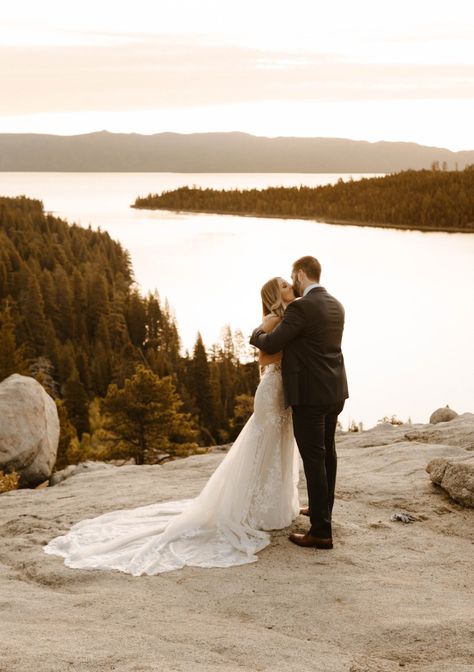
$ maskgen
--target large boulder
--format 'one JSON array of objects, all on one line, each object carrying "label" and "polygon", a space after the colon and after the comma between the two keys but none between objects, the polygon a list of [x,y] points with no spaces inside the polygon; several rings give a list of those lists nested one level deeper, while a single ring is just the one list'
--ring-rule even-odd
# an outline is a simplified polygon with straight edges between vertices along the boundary
[{"label": "large boulder", "polygon": [[447,422],[452,420],[459,415],[447,405],[446,407],[439,408],[432,413],[429,420],[430,424],[437,424],[443,422]]},{"label": "large boulder", "polygon": [[13,374],[0,384],[0,469],[9,471],[14,470],[20,475],[20,485],[33,487],[47,480],[51,475],[56,459],[60,430],[58,414],[55,402],[34,378]]},{"label": "large boulder", "polygon": [[430,475],[431,480],[436,484],[442,487],[450,496],[454,500],[462,505],[474,508],[474,458],[460,461],[451,461],[445,458],[435,458],[428,463],[426,470]]}]

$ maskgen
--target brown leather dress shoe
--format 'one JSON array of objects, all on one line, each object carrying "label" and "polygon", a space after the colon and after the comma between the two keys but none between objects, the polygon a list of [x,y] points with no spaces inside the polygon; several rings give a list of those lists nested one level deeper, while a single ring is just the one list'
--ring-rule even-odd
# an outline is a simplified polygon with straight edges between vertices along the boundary
[{"label": "brown leather dress shoe", "polygon": [[309,512],[309,507],[303,507],[305,508],[301,508],[299,512],[300,515],[304,515],[309,517],[310,513]]},{"label": "brown leather dress shoe", "polygon": [[307,534],[291,533],[289,536],[289,540],[298,545],[304,547],[313,547],[324,550],[329,550],[333,548],[333,543],[332,538],[322,538],[316,537],[308,533]]}]

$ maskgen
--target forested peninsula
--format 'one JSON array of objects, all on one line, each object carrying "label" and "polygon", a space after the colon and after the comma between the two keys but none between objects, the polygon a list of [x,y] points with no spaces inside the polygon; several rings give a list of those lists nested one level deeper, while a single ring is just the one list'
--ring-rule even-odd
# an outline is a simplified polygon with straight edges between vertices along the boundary
[{"label": "forested peninsula", "polygon": [[409,170],[380,177],[344,181],[340,179],[336,184],[312,188],[303,186],[242,190],[220,190],[185,186],[177,189],[137,198],[131,207],[140,208],[284,218],[305,218],[329,223],[437,231],[474,233],[474,165],[467,166],[464,170],[449,171],[435,163],[430,170]]},{"label": "forested peninsula", "polygon": [[142,297],[136,285],[128,253],[105,232],[82,228],[45,213],[41,201],[19,198],[0,198],[0,382],[14,372],[35,377],[56,401],[61,425],[60,443],[56,468],[90,459],[134,459],[137,464],[158,462],[166,455],[184,455],[201,451],[200,447],[232,441],[252,411],[252,397],[258,381],[258,367],[255,361],[241,355],[246,346],[240,333],[224,327],[222,341],[207,351],[199,334],[192,353],[181,354],[179,330],[171,311],[155,292]]}]

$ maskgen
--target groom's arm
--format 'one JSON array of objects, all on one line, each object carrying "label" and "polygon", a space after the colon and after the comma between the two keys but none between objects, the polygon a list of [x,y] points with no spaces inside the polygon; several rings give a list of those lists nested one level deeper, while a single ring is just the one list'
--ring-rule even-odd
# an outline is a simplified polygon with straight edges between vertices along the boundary
[{"label": "groom's arm", "polygon": [[298,301],[293,301],[287,308],[280,324],[270,333],[265,333],[261,326],[254,330],[250,339],[250,344],[258,348],[268,354],[274,354],[282,351],[286,344],[295,338],[303,329],[305,325],[305,319],[304,312]]}]

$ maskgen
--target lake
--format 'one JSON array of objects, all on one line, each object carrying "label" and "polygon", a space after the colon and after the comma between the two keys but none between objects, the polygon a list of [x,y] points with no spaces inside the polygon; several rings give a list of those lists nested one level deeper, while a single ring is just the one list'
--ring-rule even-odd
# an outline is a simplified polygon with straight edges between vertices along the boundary
[{"label": "lake", "polygon": [[322,284],[343,303],[346,309],[346,326],[343,344],[351,396],[341,417],[344,428],[353,420],[370,428],[381,417],[395,414],[404,421],[427,422],[433,409],[448,404],[459,413],[474,410],[474,234],[431,233],[334,225],[305,221],[137,210],[129,207],[137,196],[185,185],[221,188],[262,188],[268,186],[318,185],[336,182],[343,175],[298,174],[53,173],[0,173],[0,196],[25,195],[43,200],[46,209],[71,222],[106,230],[130,251],[136,279],[143,292],[156,288],[174,309],[184,347],[191,350],[199,329],[208,347],[218,340],[222,326],[228,324],[248,336],[261,319],[260,286],[276,274],[289,279],[293,260],[309,253],[322,262]]}]

